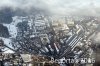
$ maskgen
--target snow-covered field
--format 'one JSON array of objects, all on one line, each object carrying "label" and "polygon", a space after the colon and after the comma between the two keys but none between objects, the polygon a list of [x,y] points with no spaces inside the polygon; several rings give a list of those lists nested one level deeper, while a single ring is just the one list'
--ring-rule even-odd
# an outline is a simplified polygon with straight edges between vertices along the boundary
[{"label": "snow-covered field", "polygon": [[[12,45],[11,44],[11,39],[10,38],[6,38],[0,37],[0,39],[2,39],[3,40],[5,45],[13,49]],[[15,52],[10,49],[6,47],[6,48],[3,49],[4,53],[13,53]]]},{"label": "snow-covered field", "polygon": [[[15,16],[14,18],[13,16],[13,21],[9,24],[2,24],[7,27],[9,32],[10,36],[9,38],[0,37],[0,39],[2,39],[3,40],[5,45],[13,49],[11,42],[11,38],[16,38],[17,34],[17,29],[16,25],[20,22],[22,22],[22,20],[17,17],[19,16]],[[13,51],[8,48],[5,48],[4,50],[5,52],[3,53],[15,53]]]}]

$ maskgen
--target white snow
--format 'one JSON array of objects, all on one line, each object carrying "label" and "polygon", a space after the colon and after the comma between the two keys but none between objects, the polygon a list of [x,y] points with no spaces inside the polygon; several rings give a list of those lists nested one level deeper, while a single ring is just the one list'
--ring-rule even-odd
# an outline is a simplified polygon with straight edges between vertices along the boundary
[{"label": "white snow", "polygon": [[14,24],[10,23],[12,24],[2,24],[7,27],[10,34],[12,38],[15,38],[17,35],[17,28]]},{"label": "white snow", "polygon": [[10,47],[12,46],[10,46],[11,42],[11,39],[7,38],[0,37],[0,40],[1,38],[4,42],[4,44]]},{"label": "white snow", "polygon": [[30,35],[30,38],[35,37],[35,35]]},{"label": "white snow", "polygon": [[[10,38],[6,38],[0,37],[0,39],[2,39],[3,40],[5,45],[13,49],[13,47],[11,45],[11,39]],[[4,49],[5,52],[4,53],[14,53],[11,49],[7,48]],[[7,51],[5,51],[5,50],[6,50]]]},{"label": "white snow", "polygon": [[7,48],[5,49],[8,50],[3,53],[13,53],[15,52]]},{"label": "white snow", "polygon": [[[22,22],[22,18],[21,20],[18,16],[14,16],[16,17],[13,17],[13,21],[9,24],[2,24],[7,27],[10,35],[12,36],[9,38],[0,37],[0,39],[2,39],[3,40],[5,45],[13,49],[11,42],[11,38],[16,38],[17,34],[17,29],[16,25],[21,22]],[[10,49],[6,47],[4,50],[5,52],[3,53],[13,53],[15,52]]]},{"label": "white snow", "polygon": [[21,22],[22,22],[22,18],[21,20],[18,16],[14,16],[16,17],[13,17],[13,22],[9,24],[2,24],[7,27],[10,34],[12,38],[15,38],[17,35],[17,29],[16,25]]}]

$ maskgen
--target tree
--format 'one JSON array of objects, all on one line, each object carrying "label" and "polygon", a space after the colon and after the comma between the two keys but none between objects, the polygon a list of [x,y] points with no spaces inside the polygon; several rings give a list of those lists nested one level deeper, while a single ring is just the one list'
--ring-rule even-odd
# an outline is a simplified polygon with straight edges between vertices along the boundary
[{"label": "tree", "polygon": [[1,23],[0,25],[0,37],[3,37],[8,38],[10,36],[9,33],[8,28],[7,27],[2,25]]}]

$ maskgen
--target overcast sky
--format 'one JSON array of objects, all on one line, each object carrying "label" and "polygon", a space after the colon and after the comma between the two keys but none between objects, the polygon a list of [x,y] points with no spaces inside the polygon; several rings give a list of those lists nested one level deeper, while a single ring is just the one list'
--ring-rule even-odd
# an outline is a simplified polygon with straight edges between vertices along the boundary
[{"label": "overcast sky", "polygon": [[100,7],[99,3],[100,5],[100,0],[2,0],[0,1],[0,5],[1,7],[5,6],[9,6],[15,9],[17,8],[15,7],[24,9],[29,10],[32,8],[30,7],[36,7],[34,8],[45,10],[51,12],[52,14],[65,15],[65,14],[68,15],[86,15],[99,16],[100,11]]}]

